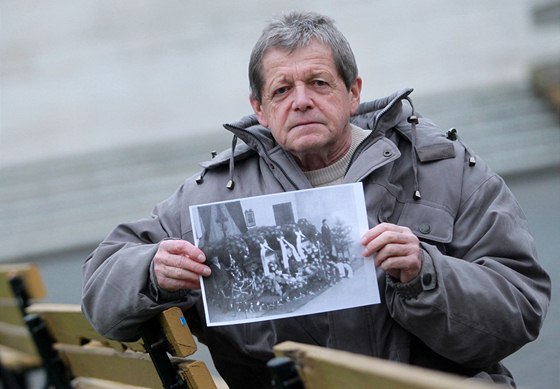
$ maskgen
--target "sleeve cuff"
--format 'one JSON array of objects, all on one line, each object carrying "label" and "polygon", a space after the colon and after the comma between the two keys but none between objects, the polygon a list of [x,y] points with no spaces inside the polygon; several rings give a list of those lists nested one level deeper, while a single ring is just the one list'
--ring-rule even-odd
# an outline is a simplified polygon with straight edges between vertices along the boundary
[{"label": "sleeve cuff", "polygon": [[421,250],[422,260],[422,267],[420,273],[412,280],[406,283],[401,283],[396,279],[387,274],[386,277],[388,287],[392,287],[400,298],[407,299],[415,299],[424,291],[429,291],[435,289],[437,286],[437,279],[432,259],[430,255],[423,249]]}]

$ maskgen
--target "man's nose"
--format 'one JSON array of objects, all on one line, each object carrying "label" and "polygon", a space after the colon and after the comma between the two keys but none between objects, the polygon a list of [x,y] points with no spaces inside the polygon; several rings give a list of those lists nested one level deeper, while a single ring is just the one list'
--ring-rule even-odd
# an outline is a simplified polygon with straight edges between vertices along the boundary
[{"label": "man's nose", "polygon": [[313,107],[313,103],[314,104],[309,92],[310,92],[305,85],[299,85],[294,88],[294,99],[292,104],[294,110],[305,111]]}]

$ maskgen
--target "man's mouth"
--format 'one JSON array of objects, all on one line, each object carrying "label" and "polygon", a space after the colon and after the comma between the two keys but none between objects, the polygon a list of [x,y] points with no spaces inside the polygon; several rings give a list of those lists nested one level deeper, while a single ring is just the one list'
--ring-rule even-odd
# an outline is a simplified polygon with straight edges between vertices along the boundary
[{"label": "man's mouth", "polygon": [[307,121],[309,122],[305,122],[297,123],[290,128],[295,129],[299,127],[303,127],[316,124],[320,124],[318,122],[312,121]]}]

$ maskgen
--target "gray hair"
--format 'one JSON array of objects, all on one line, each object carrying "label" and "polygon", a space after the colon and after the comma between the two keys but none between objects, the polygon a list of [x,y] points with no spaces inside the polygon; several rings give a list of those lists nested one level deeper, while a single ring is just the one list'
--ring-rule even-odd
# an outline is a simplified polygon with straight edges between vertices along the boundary
[{"label": "gray hair", "polygon": [[249,64],[249,80],[252,97],[260,103],[262,98],[261,92],[264,83],[262,66],[263,58],[269,48],[281,48],[291,52],[299,48],[306,46],[314,39],[331,48],[335,65],[338,73],[349,91],[359,75],[354,55],[348,42],[342,33],[335,27],[334,22],[331,18],[312,12],[292,12],[271,20],[264,29],[251,54]]}]

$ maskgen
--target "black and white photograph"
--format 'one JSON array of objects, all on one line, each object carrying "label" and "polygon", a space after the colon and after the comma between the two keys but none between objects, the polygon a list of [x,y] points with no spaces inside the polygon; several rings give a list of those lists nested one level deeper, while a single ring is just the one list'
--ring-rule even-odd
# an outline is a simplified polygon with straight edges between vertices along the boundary
[{"label": "black and white photograph", "polygon": [[196,245],[204,251],[213,274],[201,281],[207,324],[213,326],[253,322],[336,310],[379,303],[379,294],[373,258],[363,258],[360,238],[368,229],[367,218],[362,185],[358,183],[253,197],[189,207]]}]

